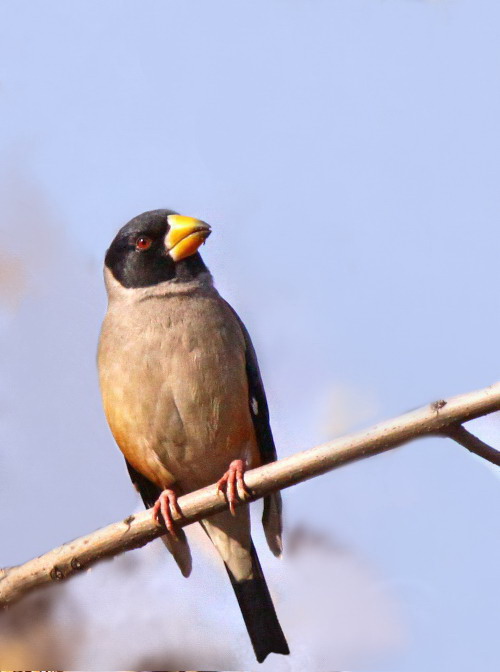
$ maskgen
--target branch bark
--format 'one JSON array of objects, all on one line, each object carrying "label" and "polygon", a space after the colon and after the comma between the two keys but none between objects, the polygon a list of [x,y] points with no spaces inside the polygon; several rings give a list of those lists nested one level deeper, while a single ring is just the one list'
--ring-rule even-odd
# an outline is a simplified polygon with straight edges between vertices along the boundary
[{"label": "branch bark", "polygon": [[461,445],[471,452],[496,465],[496,466],[500,466],[500,451],[493,448],[471,433],[460,425],[452,425],[443,432],[447,436]]},{"label": "branch bark", "polygon": [[[457,425],[472,419],[500,410],[500,382],[486,388],[446,400],[439,400],[419,409],[351,435],[346,436],[245,473],[245,479],[252,501],[277,490],[291,486],[357,460],[376,455],[417,438],[428,435],[447,435],[471,450],[470,436],[482,445],[482,450],[473,451],[498,465],[499,453]],[[144,511],[59,547],[22,565],[0,570],[0,606],[6,607],[36,588],[65,579],[100,560],[144,545],[164,533],[164,529],[153,522],[151,512]],[[227,502],[216,492],[215,484],[178,498],[182,517],[175,516],[178,526],[185,526],[227,508]],[[463,432],[468,435],[466,444]]]}]

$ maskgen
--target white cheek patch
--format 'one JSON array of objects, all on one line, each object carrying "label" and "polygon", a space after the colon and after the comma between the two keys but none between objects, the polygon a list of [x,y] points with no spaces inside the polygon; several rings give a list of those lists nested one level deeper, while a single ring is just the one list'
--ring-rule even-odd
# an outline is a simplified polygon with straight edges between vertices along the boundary
[{"label": "white cheek patch", "polygon": [[253,397],[251,399],[251,405],[252,411],[255,416],[259,415],[258,414],[259,409],[257,400]]}]

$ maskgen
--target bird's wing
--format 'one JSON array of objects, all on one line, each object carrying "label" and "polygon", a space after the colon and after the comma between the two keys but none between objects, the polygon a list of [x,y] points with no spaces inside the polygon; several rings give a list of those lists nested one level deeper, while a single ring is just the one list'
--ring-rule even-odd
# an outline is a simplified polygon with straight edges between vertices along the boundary
[{"label": "bird's wing", "polygon": [[[176,529],[177,539],[175,539],[169,534],[160,537],[167,548],[171,552],[183,575],[186,577],[190,575],[192,567],[192,561],[189,547],[186,536],[182,528]],[[140,495],[146,508],[151,508],[155,503],[161,493],[161,489],[140,473],[125,459],[128,471],[133,484]]]},{"label": "bird's wing", "polygon": [[130,477],[134,486],[140,495],[146,508],[151,508],[155,503],[161,493],[161,489],[149,480],[139,472],[125,459],[125,460]]},{"label": "bird's wing", "polygon": [[[249,334],[244,324],[232,307],[227,304],[239,323],[245,342],[246,370],[249,393],[249,406],[261,458],[262,465],[277,460],[277,453],[270,424],[269,409],[259,367],[256,353]],[[262,521],[267,541],[270,549],[275,556],[279,557],[282,552],[282,503],[280,491],[264,497],[264,508]]]}]

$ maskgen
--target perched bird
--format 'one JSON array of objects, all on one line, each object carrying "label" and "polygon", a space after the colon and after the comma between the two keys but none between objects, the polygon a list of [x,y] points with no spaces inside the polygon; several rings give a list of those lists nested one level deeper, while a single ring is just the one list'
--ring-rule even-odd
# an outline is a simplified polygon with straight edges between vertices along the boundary
[{"label": "perched bird", "polygon": [[[230,503],[230,509],[200,522],[222,558],[234,589],[258,662],[262,662],[270,652],[289,654],[289,648],[279,623],[250,534],[249,504],[234,505],[247,496],[243,470],[276,460],[267,403],[255,352],[246,328],[230,305],[220,296],[197,249],[211,233],[208,224],[167,210],[154,210],[135,217],[119,231],[106,254],[104,273],[109,302],[99,341],[98,360],[100,383],[106,416],[115,439],[125,458],[130,475],[146,506],[153,507],[154,519],[165,524],[166,533],[162,538],[185,576],[191,572],[191,557],[184,531],[174,524],[172,512],[178,509],[177,496],[214,483]],[[265,497],[263,523],[268,544],[274,555],[281,555],[281,499],[278,493]]]}]

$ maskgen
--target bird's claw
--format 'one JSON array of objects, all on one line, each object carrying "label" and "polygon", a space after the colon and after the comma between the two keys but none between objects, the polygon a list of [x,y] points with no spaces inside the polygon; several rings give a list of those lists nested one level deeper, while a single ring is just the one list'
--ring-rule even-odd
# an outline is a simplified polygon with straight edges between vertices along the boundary
[{"label": "bird's claw", "polygon": [[231,462],[228,469],[216,484],[217,492],[223,494],[226,498],[229,504],[229,508],[232,515],[235,516],[235,506],[238,501],[244,501],[250,498],[251,494],[244,481],[244,474],[246,465],[243,460],[239,459]]},{"label": "bird's claw", "polygon": [[153,507],[152,513],[154,521],[159,524],[164,524],[169,534],[176,540],[178,540],[178,538],[172,513],[175,512],[178,516],[182,516],[182,512],[178,504],[177,495],[173,490],[169,489],[163,490]]}]

